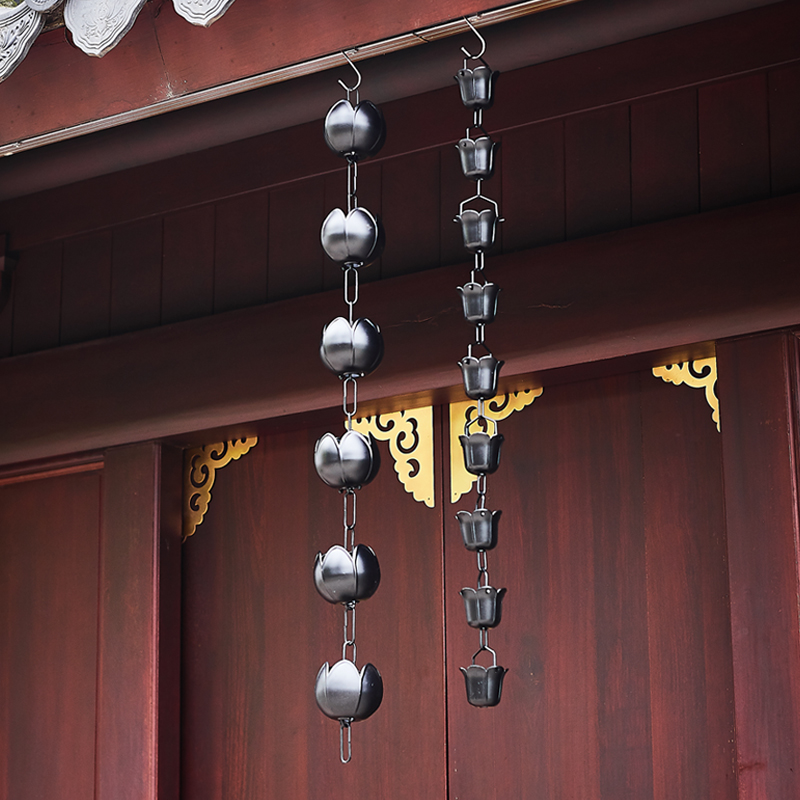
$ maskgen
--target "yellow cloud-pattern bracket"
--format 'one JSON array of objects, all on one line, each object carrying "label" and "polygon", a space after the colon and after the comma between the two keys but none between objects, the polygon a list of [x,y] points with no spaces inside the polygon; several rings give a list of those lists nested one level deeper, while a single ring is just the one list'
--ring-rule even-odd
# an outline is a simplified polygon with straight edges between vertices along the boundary
[{"label": "yellow cloud-pattern bracket", "polygon": [[[459,436],[464,433],[465,425],[474,418],[477,412],[477,403],[471,400],[450,404],[450,463],[451,485],[451,503],[457,502],[462,495],[470,491],[477,477],[466,471]],[[485,416],[494,420],[500,421],[530,405],[543,393],[543,388],[534,388],[499,396],[485,403]]]},{"label": "yellow cloud-pattern bracket", "polygon": [[716,394],[717,368],[715,357],[652,368],[652,374],[666,382],[676,385],[685,384],[693,388],[704,388],[706,401],[712,410],[712,419],[715,423],[718,431],[720,430],[720,416],[719,401]]},{"label": "yellow cloud-pattern bracket", "polygon": [[185,455],[184,466],[184,496],[183,537],[184,541],[193,534],[202,522],[210,504],[212,488],[215,482],[216,472],[232,461],[237,460],[251,450],[258,442],[257,436],[244,439],[236,439],[204,446],[188,450]]},{"label": "yellow cloud-pattern bracket", "polygon": [[434,496],[433,407],[428,406],[409,410],[382,414],[355,420],[352,424],[354,429],[364,434],[372,434],[375,439],[389,442],[389,450],[394,462],[394,468],[400,482],[415,500],[433,509],[435,500]]}]

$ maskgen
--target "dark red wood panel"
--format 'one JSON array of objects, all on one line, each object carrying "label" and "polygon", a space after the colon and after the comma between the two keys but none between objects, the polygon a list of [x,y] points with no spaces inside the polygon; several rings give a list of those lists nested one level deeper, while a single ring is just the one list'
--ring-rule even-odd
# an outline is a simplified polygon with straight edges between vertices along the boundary
[{"label": "dark red wood panel", "polygon": [[800,154],[796,145],[800,137],[800,65],[795,64],[782,68],[768,72],[769,131],[770,145],[771,190],[774,194],[800,190]]},{"label": "dark red wood panel", "polygon": [[503,167],[503,203],[502,212],[507,220],[502,226],[504,252],[563,241],[565,234],[564,139],[564,122],[559,120],[524,127],[502,134]]},{"label": "dark red wood panel", "polygon": [[767,75],[762,73],[704,87],[698,89],[698,108],[700,155],[701,209],[706,210],[756,200],[768,196],[770,192],[769,151],[769,130],[767,106]]},{"label": "dark red wood panel", "polygon": [[114,449],[106,453],[103,492],[103,516],[100,555],[100,598],[97,663],[97,800],[140,799],[179,800],[179,760],[180,560],[182,461],[181,452],[150,443]]},{"label": "dark red wood panel", "polygon": [[161,320],[161,302],[163,222],[159,216],[113,230],[110,330],[112,334],[122,333],[157,326]]},{"label": "dark red wood panel", "polygon": [[718,394],[720,399],[730,575],[730,593],[736,716],[737,772],[740,798],[798,797],[800,738],[800,634],[797,623],[798,561],[797,452],[798,366],[797,341],[790,335],[774,334],[721,343],[718,347]]},{"label": "dark red wood panel", "polygon": [[[532,787],[543,797],[642,798],[652,797],[644,543],[639,412],[636,375],[546,389],[532,405],[499,424],[506,439],[500,469],[489,480],[489,507],[502,510],[497,548],[489,554],[491,584],[508,589],[501,625],[490,635],[498,654],[498,663],[508,668],[500,705],[492,710],[468,706],[458,665],[466,665],[477,646],[477,632],[467,627],[458,588],[475,585],[475,557],[464,549],[452,512],[446,515],[448,674],[451,792],[454,797],[517,796],[520,787]],[[452,511],[473,506],[474,493],[449,506]]]},{"label": "dark red wood panel", "polygon": [[58,797],[67,800],[94,798],[95,762],[95,713],[100,502],[101,475],[95,472],[40,479],[0,487],[0,698],[0,763],[3,767],[0,790],[4,798]]},{"label": "dark red wood panel", "polygon": [[207,315],[213,312],[215,210],[213,206],[201,206],[165,218],[163,238],[162,290],[161,323],[176,322],[194,317]]},{"label": "dark red wood panel", "polygon": [[645,510],[648,635],[650,671],[651,727],[653,754],[654,800],[697,797],[736,798],[733,695],[725,521],[720,437],[702,390],[668,384],[649,373],[642,373],[642,430]]},{"label": "dark red wood panel", "polygon": [[[341,495],[320,481],[312,467],[313,444],[324,428],[265,435],[249,453],[217,472],[209,512],[183,549],[183,665],[182,794],[199,799],[238,797],[406,796],[439,800],[446,795],[442,606],[441,512],[417,503],[398,483],[388,454],[377,478],[359,493],[357,541],[372,545],[381,562],[382,580],[376,595],[358,605],[358,664],[372,662],[381,672],[385,688],[383,704],[372,718],[353,725],[353,763],[339,764],[338,724],[321,714],[314,701],[314,682],[321,665],[341,659],[342,611],[317,595],[311,577],[316,553],[342,541]],[[339,414],[333,430],[343,431]]]},{"label": "dark red wood panel", "polygon": [[629,108],[623,104],[565,119],[565,146],[566,228],[568,239],[586,236],[605,230],[627,227],[631,220],[630,149]]},{"label": "dark red wood panel", "polygon": [[631,168],[632,220],[635,224],[698,212],[699,208],[697,94],[695,89],[658,96],[650,100],[631,104]]},{"label": "dark red wood panel", "polygon": [[214,311],[219,312],[265,303],[267,298],[267,271],[269,194],[265,191],[246,195],[218,204],[216,208],[216,227],[214,273]]},{"label": "dark red wood panel", "polygon": [[474,183],[465,179],[460,167],[454,139],[452,143],[439,148],[439,184],[440,208],[439,214],[440,224],[440,263],[444,265],[464,262],[470,258],[470,254],[465,250],[460,226],[454,220],[458,214],[460,203],[475,193]]},{"label": "dark red wood panel", "polygon": [[[387,242],[382,261],[382,278],[415,272],[439,265],[439,218],[440,198],[437,184],[439,173],[439,154],[435,149],[384,161],[382,173],[382,210]],[[474,184],[465,181],[467,190]],[[457,160],[457,154],[453,148],[452,157]]]},{"label": "dark red wood panel", "polygon": [[13,321],[14,293],[13,282],[11,288],[5,307],[0,311],[0,358],[9,356],[12,352],[13,342]]},{"label": "dark red wood panel", "polygon": [[74,240],[64,242],[61,297],[61,344],[70,344],[103,337],[109,334],[111,283],[112,237],[109,231]]},{"label": "dark red wood panel", "polygon": [[[320,229],[329,209],[325,210],[325,180],[320,177],[290,184],[270,191],[268,285],[268,299],[274,301],[309,293],[322,291],[325,254],[320,245]],[[320,150],[327,149],[321,140],[314,144]]]},{"label": "dark red wood panel", "polygon": [[17,355],[53,347],[59,345],[61,305],[62,261],[62,244],[59,242],[32,248],[21,253],[15,273],[13,352]]}]

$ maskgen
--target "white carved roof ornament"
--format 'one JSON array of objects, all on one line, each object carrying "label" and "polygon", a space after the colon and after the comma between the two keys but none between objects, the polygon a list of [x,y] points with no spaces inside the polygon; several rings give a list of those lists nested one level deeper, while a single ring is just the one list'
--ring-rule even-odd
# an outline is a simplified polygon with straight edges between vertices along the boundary
[{"label": "white carved roof ornament", "polygon": [[24,4],[13,6],[0,3],[0,80],[12,72],[22,61],[44,25],[44,19],[41,14]]},{"label": "white carved roof ornament", "polygon": [[[44,25],[46,16],[64,2],[64,23],[71,33],[75,45],[91,56],[102,57],[117,45],[133,25],[146,0],[0,0],[0,81],[5,80],[22,61]],[[223,16],[235,0],[172,0],[176,12],[192,24],[207,27]]]}]

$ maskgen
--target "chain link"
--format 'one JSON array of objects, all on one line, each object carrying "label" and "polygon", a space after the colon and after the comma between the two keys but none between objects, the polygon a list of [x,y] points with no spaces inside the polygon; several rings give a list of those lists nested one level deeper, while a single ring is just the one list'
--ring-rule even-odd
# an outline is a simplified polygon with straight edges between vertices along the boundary
[{"label": "chain link", "polygon": [[352,658],[350,659],[355,665],[356,661],[356,604],[354,601],[344,605],[344,639],[342,649],[342,660],[347,659],[347,652],[348,648],[352,648]]}]

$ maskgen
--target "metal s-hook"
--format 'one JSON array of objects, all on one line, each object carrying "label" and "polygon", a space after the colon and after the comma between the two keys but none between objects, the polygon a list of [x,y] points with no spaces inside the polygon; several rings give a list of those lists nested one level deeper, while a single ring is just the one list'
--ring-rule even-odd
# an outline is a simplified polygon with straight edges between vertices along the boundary
[{"label": "metal s-hook", "polygon": [[481,44],[481,48],[478,54],[472,55],[463,45],[461,48],[462,53],[469,59],[476,60],[481,60],[486,50],[486,41],[466,16],[464,20],[477,37]]},{"label": "metal s-hook", "polygon": [[348,101],[351,92],[357,91],[361,84],[362,80],[362,76],[355,64],[350,58],[345,51],[341,51],[343,56],[353,69],[355,71],[357,78],[355,85],[351,87],[346,84],[342,80],[338,80],[339,85],[347,92]]}]

